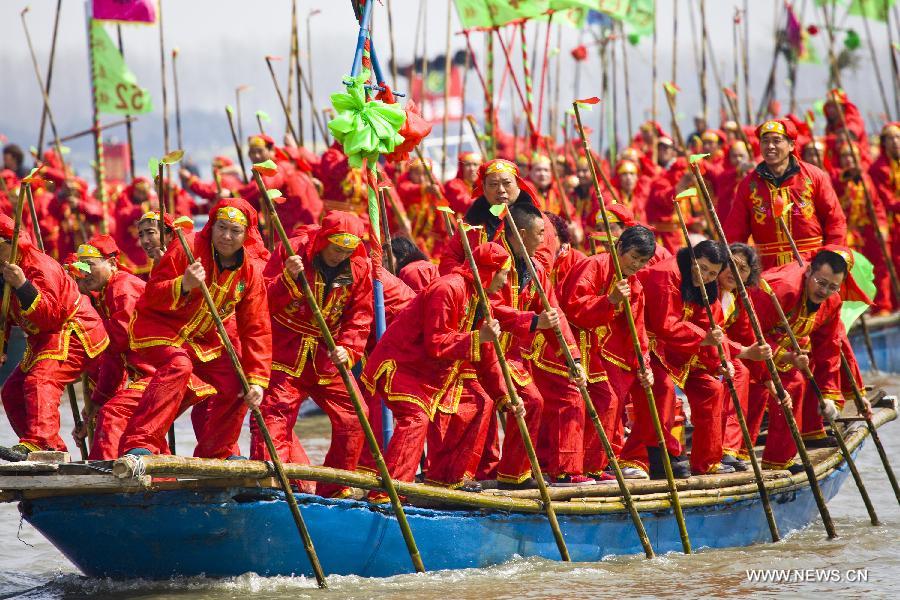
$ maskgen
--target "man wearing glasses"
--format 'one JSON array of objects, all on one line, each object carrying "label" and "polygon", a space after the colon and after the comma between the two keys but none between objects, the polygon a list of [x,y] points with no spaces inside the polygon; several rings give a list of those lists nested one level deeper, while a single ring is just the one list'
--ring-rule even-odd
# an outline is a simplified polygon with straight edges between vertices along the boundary
[{"label": "man wearing glasses", "polygon": [[[783,385],[789,396],[783,406],[777,401],[769,374],[762,368],[754,368],[756,377],[769,389],[769,430],[763,457],[763,468],[802,471],[802,466],[792,461],[797,451],[782,410],[792,410],[807,447],[836,446],[832,437],[826,436],[816,397],[808,385],[801,369],[809,367],[825,397],[826,411],[837,417],[837,406],[843,402],[840,379],[840,362],[841,340],[846,335],[840,319],[842,300],[868,300],[851,277],[853,255],[848,249],[838,246],[826,246],[814,254],[808,266],[793,263],[763,272],[764,284],[749,290],[763,330],[774,352],[774,358]],[[788,334],[784,330],[772,299],[765,289],[768,283],[786,314],[792,330],[803,350],[800,354],[794,353]]]}]

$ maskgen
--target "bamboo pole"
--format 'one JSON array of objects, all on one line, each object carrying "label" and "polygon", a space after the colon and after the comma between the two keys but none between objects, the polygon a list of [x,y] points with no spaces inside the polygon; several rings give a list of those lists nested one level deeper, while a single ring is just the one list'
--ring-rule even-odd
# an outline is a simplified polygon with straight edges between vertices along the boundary
[{"label": "bamboo pole", "polygon": [[271,56],[266,56],[265,59],[279,102],[286,119],[287,129],[296,145],[299,139],[290,116],[290,109],[283,95],[277,80],[272,63],[273,60],[280,60],[279,58]]},{"label": "bamboo pole", "polygon": [[[890,64],[892,75],[892,87],[894,96],[895,118],[900,118],[900,67],[897,60],[897,50],[894,45],[892,21],[897,21],[897,8],[895,4],[892,11],[888,11],[888,17],[885,23],[887,33],[888,49],[890,56]],[[883,0],[885,9],[887,9],[887,0]]]},{"label": "bamboo pole", "polygon": [[451,57],[450,53],[451,49],[452,34],[451,27],[452,23],[453,5],[452,0],[447,0],[446,29],[446,40],[444,66],[444,85],[443,102],[442,131],[441,175],[442,179],[446,179],[446,170],[448,157],[447,138],[449,126],[449,108],[451,72]]},{"label": "bamboo pole", "polygon": [[[684,519],[667,448],[651,385],[642,385],[645,394],[661,454],[671,500],[671,504],[678,526],[684,554],[691,554],[691,547],[688,533]],[[573,105],[577,128],[582,141],[585,156],[589,157],[588,164],[592,175],[594,190],[597,195],[600,213],[607,237],[611,242],[613,238],[608,214],[598,180],[595,162],[582,124],[579,106],[577,100]],[[648,367],[645,363],[636,328],[629,298],[625,298],[623,312],[626,318],[634,352],[638,363],[638,373],[641,378],[645,377]],[[609,250],[617,281],[623,279],[618,253],[614,243],[610,243]]]},{"label": "bamboo pole", "polygon": [[[785,406],[787,395],[774,362],[771,358],[766,360],[766,365],[779,402],[782,406],[784,416],[796,446],[803,466],[810,484],[810,488],[820,514],[829,539],[837,538],[837,534],[814,470],[794,416],[790,409]],[[696,165],[691,163],[690,168],[694,172],[704,201],[713,220],[712,224],[721,241],[725,246],[729,267],[733,273],[738,273],[738,270],[710,195]],[[741,277],[735,277],[741,301],[747,313],[757,343],[766,343],[759,320]]]},{"label": "bamboo pole", "polygon": [[[825,409],[825,398],[810,368],[807,366],[799,369],[806,379],[818,401],[821,416],[832,430],[859,491],[873,526],[878,526],[880,522],[875,511],[854,460],[847,447],[843,435]],[[771,299],[781,322],[781,327],[788,336],[794,353],[801,355],[803,351],[796,337],[775,293],[765,281],[761,279],[760,287]],[[798,250],[791,234],[782,218],[781,223],[783,231],[791,246],[795,259],[803,267],[804,261]],[[846,276],[850,276],[849,269]]]},{"label": "bamboo pole", "polygon": [[[530,464],[533,477],[537,483],[548,519],[562,560],[566,562],[570,561],[570,556],[551,501],[525,420],[522,412],[517,411],[522,402],[518,395],[499,339],[495,338],[492,343],[501,369],[516,421]],[[469,267],[472,271],[474,284],[479,302],[486,322],[492,319],[491,305],[481,281],[476,263],[461,219],[455,215],[457,233],[462,243]]]},{"label": "bamboo pole", "polygon": [[[271,461],[300,535],[319,587],[326,588],[327,583],[310,535],[299,509],[292,489],[274,445],[262,415],[258,407],[251,407],[252,414],[264,438]],[[245,394],[250,391],[250,385],[242,366],[218,312],[216,305],[205,282],[201,280],[200,287],[207,309],[215,324],[216,328]],[[174,231],[185,253],[188,264],[193,264],[195,260],[190,247],[180,227],[173,227]]]},{"label": "bamboo pole", "polygon": [[[48,61],[46,84],[46,92],[49,96],[56,51],[62,0],[57,0],[54,19],[54,23],[51,38],[50,53]],[[42,154],[47,116],[47,110],[46,107],[42,111],[37,148],[38,157]]]},{"label": "bamboo pole", "polygon": [[859,319],[860,327],[862,331],[867,353],[870,361],[871,371],[874,373],[878,373],[879,369],[877,363],[867,321],[865,315],[860,315]]},{"label": "bamboo pole", "polygon": [[466,120],[469,124],[477,145],[482,156],[486,161],[488,154],[482,136],[478,131],[476,121],[473,115],[466,115]]},{"label": "bamboo pole", "polygon": [[179,148],[184,148],[182,132],[180,98],[178,79],[177,63],[177,59],[179,52],[178,48],[173,48],[171,52],[172,62],[173,89],[174,93],[176,130],[176,140]]},{"label": "bamboo pole", "polygon": [[123,125],[129,126],[132,122],[137,120],[137,117],[131,116],[127,116],[123,119],[104,124],[96,128],[92,127],[64,136],[59,139],[61,143],[70,141],[84,136],[93,134],[99,131],[103,131],[115,127]]},{"label": "bamboo pole", "polygon": [[[651,69],[652,73],[651,78],[651,120],[656,121],[657,119],[658,105],[657,101],[658,95],[657,89],[658,75],[658,30],[657,7],[657,0],[653,0],[653,11],[654,17],[652,39],[652,65]],[[629,124],[629,136],[635,133]],[[673,73],[673,81],[675,79]]]},{"label": "bamboo pole", "polygon": [[[23,182],[20,187],[15,208],[13,233],[11,241],[11,249],[8,264],[16,264],[18,256],[18,242],[20,235],[23,213],[23,209],[26,192],[26,188],[31,186],[29,182]],[[5,354],[6,351],[9,311],[11,299],[12,287],[4,278],[2,294],[2,300],[0,300],[0,353]]]},{"label": "bamboo pole", "polygon": [[235,126],[232,107],[226,104],[225,109],[231,135],[236,152],[241,171],[242,178],[244,183],[248,183],[248,179],[243,155],[241,146]]},{"label": "bamboo pole", "polygon": [[[417,572],[424,572],[425,569],[394,483],[367,417],[366,412],[346,364],[335,363],[344,384],[364,433],[385,489],[389,497],[413,564]],[[303,293],[327,347],[330,352],[334,352],[337,347],[303,269],[300,270],[299,280]],[[281,241],[284,251],[288,257],[296,256],[259,172],[254,167],[253,176],[259,190],[262,202],[267,204],[272,223]],[[265,425],[260,413],[256,420],[264,432]],[[269,447],[273,460],[277,460],[273,445]],[[266,431],[267,444],[271,443]]]},{"label": "bamboo pole", "polygon": [[[448,201],[441,190],[441,186],[437,181],[432,171],[429,161],[426,160],[419,146],[415,146],[415,153],[425,171],[431,185],[438,189],[437,197],[441,202],[443,206],[448,206]],[[448,237],[453,237],[454,229],[446,212],[441,211],[441,214]],[[436,206],[431,208],[437,209]]]},{"label": "bamboo pole", "polygon": [[[614,450],[603,427],[596,409],[585,384],[582,380],[577,386],[590,418],[607,455],[625,504],[647,558],[653,558],[655,554],[650,541],[627,486]],[[516,248],[524,254],[524,259],[542,304],[544,311],[549,311],[553,309],[530,256],[525,251],[525,246],[518,228],[510,212],[506,210],[506,233],[512,235]],[[553,329],[569,370],[573,374],[578,374],[582,369],[577,365],[560,327],[556,325]]]},{"label": "bamboo pole", "polygon": [[887,454],[881,441],[871,417],[871,407],[866,405],[863,395],[856,382],[845,354],[841,350],[841,364],[843,373],[847,380],[851,385],[857,410],[859,414],[863,416],[868,430],[873,440],[898,504],[900,504],[900,487],[889,461]]},{"label": "bamboo pole", "polygon": [[[757,484],[759,496],[773,543],[780,540],[780,535],[765,485],[762,472],[754,450],[753,444],[733,378],[728,371],[728,363],[722,341],[717,341],[715,345],[720,359],[720,364],[723,375],[741,431],[744,446],[748,452],[748,456]],[[717,328],[710,302],[691,240],[680,204],[677,197],[674,202],[675,211],[690,255],[693,273],[698,282],[702,300],[711,328]],[[740,274],[736,271],[732,271],[733,278],[741,278]]]},{"label": "bamboo pole", "polygon": [[[77,400],[74,384],[70,383],[66,387],[69,402],[73,417],[74,426],[77,431],[84,427],[84,423],[82,419]],[[78,438],[76,441],[83,461],[87,461],[89,453],[85,438]]]}]

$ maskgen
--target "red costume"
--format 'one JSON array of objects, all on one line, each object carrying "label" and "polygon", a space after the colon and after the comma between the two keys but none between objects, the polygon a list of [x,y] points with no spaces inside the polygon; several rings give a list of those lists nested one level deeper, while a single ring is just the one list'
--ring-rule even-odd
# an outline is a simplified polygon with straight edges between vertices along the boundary
[{"label": "red costume", "polygon": [[[785,222],[800,252],[808,253],[826,244],[840,244],[844,242],[847,229],[846,219],[826,173],[819,169],[792,156],[789,167],[781,177],[775,178],[763,161],[739,185],[731,209],[723,222],[724,232],[729,242],[746,242],[751,235],[759,253],[764,269],[787,264],[794,260],[789,242],[777,222],[776,215],[784,213]],[[765,132],[781,133],[791,139],[796,139],[796,128],[788,121],[769,121],[759,128]]]},{"label": "red costume", "polygon": [[[654,378],[653,391],[669,454],[676,456],[682,453],[682,444],[673,434],[676,384],[684,391],[689,401],[694,429],[690,460],[692,472],[699,474],[712,472],[722,459],[722,417],[723,385],[718,378],[719,359],[715,346],[700,346],[712,325],[702,305],[683,300],[681,288],[682,276],[675,256],[646,269],[642,280],[646,294],[654,299],[645,306],[646,326],[650,340],[651,356],[650,364]],[[634,427],[622,451],[623,463],[647,469],[647,448],[658,446],[657,438],[646,402],[636,401]],[[721,321],[721,307],[717,298],[712,305],[714,319]]]},{"label": "red costume", "polygon": [[[882,141],[882,153],[867,171],[871,179],[874,187],[869,191],[873,198],[876,194],[887,212],[889,230],[893,231],[900,226],[900,160],[891,159]],[[900,265],[900,234],[890,236],[890,243],[889,248],[894,265]],[[900,131],[900,123],[889,123],[882,129],[882,140],[885,134]],[[900,298],[894,298],[895,303],[900,302]]]},{"label": "red costume", "polygon": [[[284,267],[285,251],[279,248],[265,269],[274,343],[271,385],[261,410],[280,457],[284,461],[308,464],[308,459],[293,430],[301,403],[310,396],[328,416],[332,425],[331,443],[324,462],[325,466],[347,470],[355,470],[364,441],[364,435],[349,395],[332,360],[303,292]],[[303,260],[305,273],[336,344],[345,348],[350,356],[350,364],[356,363],[362,356],[373,320],[373,298],[371,265],[361,242],[364,226],[356,216],[342,211],[333,211],[327,214],[320,227],[312,226],[291,240],[291,246]],[[330,268],[320,254],[330,243],[355,252],[347,262]],[[264,441],[253,422],[251,428],[251,457],[262,460],[268,457]],[[343,497],[349,494],[349,488],[329,483],[318,483],[317,493],[327,497]]]},{"label": "red costume", "polygon": [[[413,481],[424,446],[430,422],[439,410],[459,416],[444,432],[445,438],[438,456],[432,456],[429,480],[447,485],[454,485],[473,475],[479,462],[486,423],[493,409],[492,399],[501,406],[507,401],[507,393],[492,344],[481,343],[478,329],[481,321],[481,311],[477,309],[472,271],[462,267],[438,279],[415,299],[397,318],[384,335],[363,369],[362,381],[372,393],[388,402],[396,421],[394,434],[385,453],[385,459],[392,477],[402,481]],[[485,244],[473,249],[482,284],[487,286],[497,272],[509,266],[510,258],[506,250],[496,244]],[[461,374],[474,369],[479,379],[467,379],[465,392]]]},{"label": "red costume", "polygon": [[[75,281],[69,277],[61,265],[35,247],[26,231],[20,231],[17,262],[27,281],[11,294],[6,336],[9,340],[9,329],[14,322],[25,332],[27,343],[23,359],[4,384],[0,396],[11,425],[21,444],[32,450],[66,450],[66,446],[59,434],[59,399],[65,386],[79,378],[81,374],[93,365],[97,356],[107,347],[109,341],[100,318],[87,299],[79,293]],[[0,213],[0,237],[11,241],[15,223],[6,215]]]},{"label": "red costume", "polygon": [[[155,269],[137,306],[129,328],[130,347],[157,368],[121,441],[123,450],[141,448],[160,453],[165,444],[165,434],[183,407],[183,399],[192,373],[216,388],[217,394],[207,402],[205,435],[200,436],[194,455],[209,458],[228,458],[237,440],[247,407],[241,398],[241,386],[199,289],[184,292],[182,286],[183,274],[188,264],[185,252],[180,244],[169,249]],[[214,206],[206,226],[196,235],[187,236],[195,257],[204,267],[207,285],[223,321],[234,314],[241,342],[241,363],[250,385],[268,386],[272,353],[270,320],[260,262],[269,256],[258,233],[256,211],[242,199],[223,199]],[[238,251],[238,264],[232,268],[222,268],[212,242],[213,226],[220,219],[246,226],[243,249]]]},{"label": "red costume", "polygon": [[459,214],[465,214],[471,205],[475,198],[472,194],[474,186],[466,181],[463,177],[464,164],[468,161],[482,163],[481,157],[478,153],[472,152],[465,152],[458,155],[458,169],[455,177],[444,184],[445,193],[449,207]]},{"label": "red costume", "polygon": [[438,266],[430,261],[424,260],[420,260],[409,263],[402,268],[398,274],[399,279],[409,286],[412,291],[417,294],[426,288],[433,281],[440,276]]},{"label": "red costume", "polygon": [[[843,328],[839,317],[842,301],[841,294],[833,294],[821,305],[816,306],[809,303],[806,295],[807,267],[792,263],[764,272],[764,279],[776,296],[801,347],[809,351],[810,368],[826,399],[842,402],[840,379],[840,338]],[[793,413],[801,432],[805,438],[824,437],[824,432],[817,400],[809,389],[804,375],[790,363],[785,355],[793,351],[790,339],[782,329],[781,321],[771,297],[761,289],[751,289],[750,293],[762,330],[774,352],[774,357],[783,385],[793,402]],[[775,398],[769,397],[769,430],[763,457],[763,468],[784,469],[790,465],[797,450],[779,402]],[[759,374],[759,380],[769,379],[768,374]]]},{"label": "red costume", "polygon": [[[587,378],[589,391],[608,437],[614,439],[621,428],[628,391],[636,378],[637,363],[624,310],[624,304],[617,305],[610,302],[609,295],[616,280],[610,254],[604,253],[586,258],[578,264],[559,291],[562,307],[572,324],[582,355],[582,362]],[[571,406],[571,415],[561,414],[556,417],[558,425],[555,431],[548,431],[551,441],[574,448],[583,449],[584,472],[597,475],[602,472],[608,460],[597,433],[592,423],[585,423],[584,408],[577,414]],[[644,288],[635,275],[629,279],[631,308],[643,353],[647,352],[648,344],[644,320]],[[562,360],[545,352],[535,360],[535,367],[560,371]],[[649,363],[649,357],[645,357],[645,364]]]}]

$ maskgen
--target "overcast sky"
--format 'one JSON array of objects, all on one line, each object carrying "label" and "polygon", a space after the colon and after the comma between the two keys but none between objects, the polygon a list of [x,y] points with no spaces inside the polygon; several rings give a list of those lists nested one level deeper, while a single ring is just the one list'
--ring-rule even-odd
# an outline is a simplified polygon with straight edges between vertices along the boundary
[{"label": "overcast sky", "polygon": [[[252,87],[242,95],[245,133],[254,128],[253,112],[260,108],[273,117],[272,131],[283,129],[280,109],[263,59],[265,55],[289,55],[291,0],[162,0],[167,53],[177,46],[181,101],[187,150],[202,158],[231,146],[223,105],[234,104],[234,89],[243,83]],[[0,21],[5,27],[0,43],[0,133],[25,147],[36,143],[41,103],[18,13],[30,5],[27,21],[42,70],[46,69],[56,0],[1,0]],[[63,0],[61,25],[50,100],[62,135],[91,125],[84,1]],[[306,20],[311,10],[322,11],[311,19],[314,86],[319,107],[328,106],[328,94],[341,89],[341,78],[350,68],[357,31],[349,0],[299,0],[302,56],[306,60]],[[161,148],[145,147],[161,144],[161,109],[158,29],[154,26],[123,26],[126,60],[140,83],[153,94],[154,112],[141,118],[135,127],[139,171],[149,155],[161,153]],[[775,7],[784,5],[782,0],[756,0],[750,2],[751,88],[759,98],[771,65]],[[688,117],[699,109],[699,94],[693,55],[688,7],[699,3],[679,0],[678,82],[683,91],[679,98],[679,112]],[[707,0],[707,19],[711,42],[726,82],[732,79],[732,18],[740,0]],[[645,117],[650,105],[651,46],[649,36],[638,46],[628,48],[634,120]],[[845,76],[844,85],[867,117],[883,113],[865,41],[858,53],[863,59],[860,70]],[[397,55],[402,64],[412,59],[419,0],[393,0]],[[670,78],[674,0],[658,0],[659,81]],[[427,49],[430,56],[443,53],[446,42],[446,0],[428,0]],[[825,95],[825,65],[800,65],[800,100],[805,106]],[[562,27],[562,101],[572,100],[575,64],[569,53],[579,42],[578,30]],[[580,95],[599,95],[601,68],[593,49],[582,69]],[[390,52],[385,5],[375,6],[375,43],[386,69]],[[884,76],[888,77],[889,48],[883,23],[872,23],[873,37]],[[797,13],[807,4],[804,22],[822,24],[813,0],[795,0]],[[480,109],[478,82],[473,72],[468,89],[469,111]],[[866,40],[862,20],[849,16],[842,25],[856,29]],[[787,108],[784,69],[779,71],[779,97]],[[824,31],[815,38],[821,56],[826,59]],[[73,154],[84,156],[91,146],[72,143]],[[709,84],[713,113],[718,105],[714,98],[715,82],[710,71]],[[618,121],[624,132],[626,118],[622,93]],[[174,140],[173,93],[169,91],[170,126]],[[483,56],[482,34],[473,34],[480,60]],[[463,48],[463,38],[454,35],[453,50]],[[454,11],[452,29],[460,29]],[[889,102],[894,103],[888,79]],[[402,91],[406,84],[401,80],[396,87]],[[115,40],[114,25],[107,28]],[[666,110],[660,93],[660,111]],[[509,93],[502,99],[508,109]]]}]

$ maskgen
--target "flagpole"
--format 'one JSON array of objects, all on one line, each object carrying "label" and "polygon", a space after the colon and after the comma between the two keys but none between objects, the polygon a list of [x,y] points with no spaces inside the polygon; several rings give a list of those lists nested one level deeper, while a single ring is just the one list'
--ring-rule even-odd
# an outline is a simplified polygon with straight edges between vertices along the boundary
[{"label": "flagpole", "polygon": [[[54,24],[51,39],[51,45],[46,78],[46,92],[49,97],[56,49],[62,0],[57,0],[57,5],[55,13]],[[42,151],[47,117],[46,107],[42,112],[37,149],[38,156],[40,156]]]},{"label": "flagpole", "polygon": [[[131,115],[126,115],[126,140],[128,145],[129,163],[129,174],[132,179],[136,177],[134,153],[132,121]],[[117,24],[116,26],[117,32],[117,38],[119,51],[124,61],[124,49],[121,25]]]},{"label": "flagpole", "polygon": [[[94,168],[96,184],[95,198],[100,202],[102,209],[102,218],[100,224],[100,232],[105,235],[108,231],[108,212],[106,204],[106,196],[104,187],[105,171],[101,129],[99,119],[97,91],[95,83],[96,79],[96,68],[93,51],[92,13],[90,3],[86,0],[85,5],[86,24],[88,36],[89,66],[91,78],[92,125],[94,130],[93,136],[94,140]],[[52,117],[49,113],[49,102],[45,105],[53,127]],[[75,218],[83,225],[84,221],[78,217]],[[63,160],[62,155],[59,160]],[[87,233],[83,231],[83,236]]]},{"label": "flagpole", "polygon": [[634,131],[633,127],[629,71],[628,66],[627,47],[627,43],[624,26],[621,22],[619,24],[621,47],[624,84],[627,125],[626,139],[625,142],[627,144],[630,137]]},{"label": "flagpole", "polygon": [[[453,0],[447,0],[446,29],[446,39],[444,63],[444,77],[442,131],[442,143],[441,166],[440,176],[442,180],[446,180],[446,169],[448,154],[447,138],[449,126],[449,108],[450,90],[451,58],[450,54],[452,34],[451,26],[453,9]],[[392,82],[395,86],[397,82]]]},{"label": "flagpole", "polygon": [[[656,121],[658,106],[657,102],[658,62],[658,36],[657,13],[657,0],[653,0],[653,5],[654,17],[652,39],[652,78],[651,87],[652,91],[651,102],[651,120]],[[629,123],[629,136],[633,135],[634,131]]]},{"label": "flagpole", "polygon": [[701,32],[700,48],[701,52],[700,87],[702,112],[705,122],[708,117],[707,71],[707,64],[708,60],[707,47],[707,38],[708,36],[706,14],[706,0],[700,0],[700,18],[701,22],[700,26]]},{"label": "flagpole", "polygon": [[[900,66],[898,66],[897,54],[897,50],[894,45],[894,40],[892,26],[892,15],[894,22],[900,23],[897,12],[897,5],[892,6],[892,10],[886,11],[886,26],[889,49],[891,59],[890,64],[891,65],[895,110],[895,118],[900,118]],[[887,8],[887,0],[883,0],[885,4],[885,8]]]},{"label": "flagpole", "polygon": [[178,83],[177,66],[177,57],[179,52],[178,48],[173,48],[171,53],[172,57],[173,91],[174,91],[175,109],[176,133],[176,138],[179,150],[184,148],[182,134],[179,87]]},{"label": "flagpole", "polygon": [[[287,110],[286,118],[290,121],[290,114],[293,97],[293,86],[296,72],[295,61],[298,58],[297,53],[298,40],[297,21],[297,4],[296,0],[292,0],[291,5],[291,24],[290,45],[288,63],[287,86],[286,102]],[[299,138],[296,140],[299,146]],[[286,126],[285,131],[288,131]]]},{"label": "flagpole", "polygon": [[[862,18],[864,26],[867,44],[870,54],[878,86],[879,92],[885,112],[886,121],[890,121],[890,109],[888,100],[880,67],[878,62],[878,58],[872,38],[872,34],[868,17],[864,16]],[[889,52],[893,53],[893,48],[889,46]]]},{"label": "flagpole", "polygon": [[748,10],[749,6],[749,0],[744,0],[743,7],[744,30],[742,44],[743,48],[742,57],[744,82],[745,118],[745,122],[752,122],[752,117],[751,97],[750,84],[749,57],[749,14]]},{"label": "flagpole", "polygon": [[[159,34],[161,78],[162,96],[163,144],[165,154],[168,154],[170,150],[169,143],[168,111],[166,64],[166,59],[164,39],[163,0],[158,0],[158,20]],[[166,178],[170,183],[165,190],[167,207],[174,215],[174,198],[172,197],[171,180],[171,170],[168,164],[166,166]],[[161,203],[164,200],[160,198]]]},{"label": "flagpole", "polygon": [[[304,73],[300,72],[301,78],[301,83],[303,83],[307,91],[312,117],[319,129],[326,147],[329,143],[326,128],[322,123],[321,118],[318,114],[315,101],[314,87],[311,33],[311,19],[322,11],[316,9],[309,12],[307,16],[306,23],[307,37],[306,41],[307,59],[307,64],[305,72],[305,82],[303,77]],[[316,141],[316,129],[311,126],[313,151],[315,149]]]},{"label": "flagpole", "polygon": [[298,144],[302,147],[305,143],[303,105],[302,73],[303,69],[301,61],[299,48],[300,44],[299,37],[299,13],[294,13],[294,28],[297,33],[297,40],[294,46],[294,73],[297,89],[297,132],[299,136]]}]

